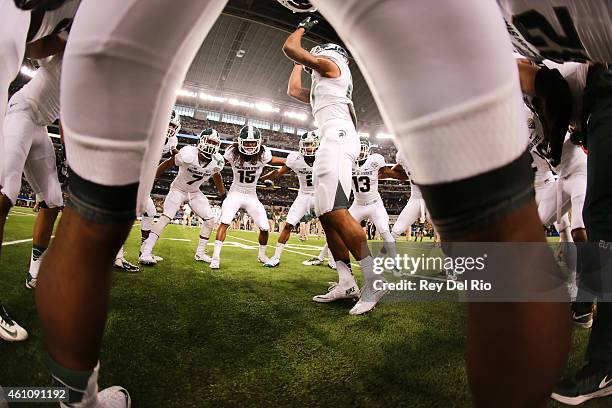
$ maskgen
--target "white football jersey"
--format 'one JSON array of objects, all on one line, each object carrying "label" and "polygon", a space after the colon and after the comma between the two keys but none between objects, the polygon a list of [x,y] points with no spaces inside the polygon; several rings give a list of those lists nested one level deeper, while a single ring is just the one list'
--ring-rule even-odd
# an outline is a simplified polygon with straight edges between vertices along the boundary
[{"label": "white football jersey", "polygon": [[303,155],[298,152],[291,152],[286,159],[286,166],[296,173],[299,181],[299,194],[314,194],[315,188],[313,182],[313,167],[306,162]]},{"label": "white football jersey", "polygon": [[173,149],[177,148],[178,144],[178,138],[177,136],[168,137],[162,151],[162,156],[167,156],[171,153]]},{"label": "white football jersey", "polygon": [[224,157],[226,162],[231,165],[233,173],[233,180],[230,188],[230,192],[239,192],[247,194],[255,193],[258,180],[266,164],[272,160],[272,154],[269,148],[262,146],[263,152],[261,159],[254,164],[247,162],[240,164],[239,156],[240,154],[233,145],[226,150]]},{"label": "white football jersey", "polygon": [[415,184],[414,184],[410,175],[408,160],[398,151],[396,154],[396,162],[401,165],[404,170],[409,178],[409,181],[411,189],[411,193],[410,198],[422,198],[422,194],[420,188]]},{"label": "white football jersey", "polygon": [[37,124],[41,126],[49,125],[59,118],[60,110],[60,81],[62,62],[61,56],[53,56],[41,62],[40,68],[36,71],[36,75],[23,88],[19,90],[17,94],[24,98],[25,102],[29,105],[32,120]]},{"label": "white football jersey", "polygon": [[52,34],[57,34],[66,32],[70,27],[79,6],[80,6],[81,0],[66,0],[58,9],[45,12],[38,31],[30,41],[32,42]]},{"label": "white football jersey", "polygon": [[219,154],[214,155],[211,161],[205,165],[201,163],[198,156],[199,150],[194,146],[184,146],[174,158],[175,163],[179,168],[178,174],[172,183],[170,188],[189,193],[198,192],[201,185],[216,173],[220,173],[224,166],[224,158]]},{"label": "white football jersey", "polygon": [[587,155],[581,147],[573,144],[570,139],[570,134],[568,133],[563,144],[561,160],[558,166],[553,170],[562,177],[567,177],[574,174],[586,174],[587,170],[586,168],[587,164]]},{"label": "white football jersey", "polygon": [[559,62],[570,61],[576,61],[583,62],[589,60],[597,62],[612,62],[612,3],[608,0],[498,0],[503,15],[514,46],[520,53],[533,61],[540,61],[547,59]]},{"label": "white football jersey", "polygon": [[547,159],[548,156],[543,144],[544,137],[542,125],[537,115],[530,110],[525,106],[527,111],[529,136],[528,148],[532,158],[532,168],[535,178],[534,183],[538,185],[551,178],[554,177],[549,163]]},{"label": "white football jersey", "polygon": [[353,167],[353,180],[352,187],[354,194],[356,203],[360,205],[365,205],[381,199],[378,189],[379,169],[386,166],[385,160],[383,156],[377,153],[370,154],[361,166],[357,161]]},{"label": "white football jersey", "polygon": [[[348,65],[344,59],[338,56],[336,52],[327,51],[318,55],[330,59],[339,67],[341,74],[338,78],[327,78],[320,75],[316,70],[312,70],[311,79],[311,83],[310,102],[313,115],[320,127],[329,119],[339,119],[354,120],[354,109],[352,100],[353,84],[352,76]],[[322,109],[338,107],[337,111],[331,112],[327,109],[325,114],[322,116]]]}]

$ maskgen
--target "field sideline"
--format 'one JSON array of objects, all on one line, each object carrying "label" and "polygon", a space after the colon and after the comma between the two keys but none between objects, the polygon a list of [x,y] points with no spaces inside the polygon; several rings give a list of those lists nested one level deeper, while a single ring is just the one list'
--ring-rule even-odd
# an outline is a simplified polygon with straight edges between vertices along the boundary
[{"label": "field sideline", "polygon": [[[336,272],[326,267],[305,267],[300,262],[318,253],[324,242],[311,239],[304,243],[292,236],[279,267],[268,270],[256,262],[257,234],[250,232],[228,231],[228,243],[222,251],[221,270],[213,271],[193,260],[199,228],[170,225],[154,250],[164,261],[137,274],[118,273],[114,275],[111,305],[101,358],[100,388],[119,383],[129,390],[135,407],[301,406],[420,407],[471,407],[464,365],[463,305],[456,303],[384,303],[366,316],[348,316],[351,301],[322,305],[311,301],[312,296],[326,291],[328,282],[336,280]],[[21,241],[2,246],[0,295],[10,313],[31,335],[25,343],[12,344],[0,342],[0,384],[6,386],[46,386],[50,384],[33,293],[25,289],[24,281],[29,262],[33,217],[30,210],[19,208],[11,212],[5,231],[4,242]],[[580,364],[588,336],[588,330],[574,330],[574,345],[569,367],[572,371]],[[126,244],[127,258],[136,263],[141,232],[137,223]],[[604,400],[587,403],[583,407],[603,407],[610,403]],[[268,256],[272,255],[278,234],[271,234]]]}]

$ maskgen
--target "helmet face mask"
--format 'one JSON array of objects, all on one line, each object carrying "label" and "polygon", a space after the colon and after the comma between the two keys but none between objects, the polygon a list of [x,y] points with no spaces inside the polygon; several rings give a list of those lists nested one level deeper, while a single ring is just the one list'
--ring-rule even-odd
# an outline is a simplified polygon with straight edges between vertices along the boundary
[{"label": "helmet face mask", "polygon": [[251,125],[247,125],[242,128],[239,133],[238,142],[238,148],[239,152],[245,155],[251,156],[259,153],[262,144],[262,140],[261,133],[259,129]]},{"label": "helmet face mask", "polygon": [[200,133],[200,140],[197,147],[199,151],[205,158],[210,159],[219,152],[220,144],[220,139],[217,131],[210,128],[205,130]]},{"label": "helmet face mask", "polygon": [[320,137],[316,131],[311,131],[303,134],[300,139],[299,144],[299,150],[302,155],[306,157],[311,157],[316,155],[316,152],[319,146],[320,141]]},{"label": "helmet face mask", "polygon": [[287,8],[295,13],[298,12],[312,12],[316,11],[316,7],[312,5],[309,0],[276,0],[281,4]]},{"label": "helmet face mask", "polygon": [[358,157],[358,161],[362,161],[366,159],[367,159],[370,154],[370,150],[371,146],[369,141],[367,138],[363,137],[361,138],[360,139],[360,152]]}]

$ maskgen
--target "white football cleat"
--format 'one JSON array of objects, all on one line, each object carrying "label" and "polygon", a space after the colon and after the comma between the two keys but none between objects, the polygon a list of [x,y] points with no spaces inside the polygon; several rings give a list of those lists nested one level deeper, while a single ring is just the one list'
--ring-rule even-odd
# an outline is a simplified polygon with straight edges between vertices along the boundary
[{"label": "white football cleat", "polygon": [[37,278],[32,277],[30,273],[28,272],[26,276],[26,278],[25,285],[27,289],[35,289],[37,284]]},{"label": "white football cleat", "polygon": [[335,270],[337,269],[336,262],[334,260],[330,259],[328,259],[328,263],[327,266],[332,269]]},{"label": "white football cleat", "polygon": [[141,270],[138,266],[131,263],[125,259],[123,258],[119,258],[115,260],[114,265],[117,269],[123,270],[127,272],[134,273],[138,272]]},{"label": "white football cleat", "polygon": [[380,300],[388,291],[387,289],[381,290],[375,290],[372,285],[366,283],[362,289],[360,299],[355,305],[349,312],[349,314],[354,315],[360,315],[368,312],[372,310]]},{"label": "white football cleat", "polygon": [[152,255],[155,260],[155,261],[160,262],[158,261],[163,261],[164,259],[165,258],[156,255]]},{"label": "white football cleat", "polygon": [[212,259],[213,258],[206,254],[196,253],[194,259],[197,261],[199,261],[207,263],[211,263]]},{"label": "white football cleat", "polygon": [[317,295],[312,298],[313,301],[320,303],[327,303],[343,299],[358,299],[360,295],[359,288],[355,282],[351,285],[347,285],[341,286],[335,282],[329,282],[330,285],[328,289],[328,293],[321,295]]},{"label": "white football cleat", "polygon": [[6,341],[13,342],[22,341],[27,339],[28,335],[27,331],[14,321],[8,314],[8,313],[0,302],[0,338]]},{"label": "white football cleat", "polygon": [[263,265],[266,267],[272,268],[277,266],[280,264],[280,260],[277,258],[276,257],[272,257]]},{"label": "white football cleat", "polygon": [[308,266],[315,266],[320,265],[323,261],[320,259],[316,257],[302,262],[303,265]]},{"label": "white football cleat", "polygon": [[210,268],[213,269],[219,269],[220,267],[220,259],[216,259],[212,258],[210,264]]},{"label": "white football cleat", "polygon": [[263,256],[263,257],[258,256],[257,259],[258,262],[264,264],[268,263],[270,260],[267,256]]},{"label": "white football cleat", "polygon": [[110,408],[131,408],[131,400],[130,396],[128,392],[125,388],[118,386],[111,386],[111,387],[104,389],[98,393],[98,399],[99,407]]},{"label": "white football cleat", "polygon": [[145,265],[150,265],[148,266],[156,265],[157,262],[152,254],[141,254],[141,255],[139,258],[139,263]]}]

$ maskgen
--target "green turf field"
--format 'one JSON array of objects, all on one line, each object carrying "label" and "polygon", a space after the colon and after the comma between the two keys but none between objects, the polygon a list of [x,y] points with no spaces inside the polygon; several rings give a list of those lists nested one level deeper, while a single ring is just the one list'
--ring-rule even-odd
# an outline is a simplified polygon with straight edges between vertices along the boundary
[{"label": "green turf field", "polygon": [[[275,269],[267,269],[256,263],[256,233],[230,231],[222,255],[221,270],[213,271],[193,260],[199,229],[172,225],[167,228],[155,251],[164,261],[137,274],[116,273],[101,360],[100,387],[121,384],[131,392],[135,407],[301,406],[420,407],[470,407],[470,401],[463,359],[463,305],[455,303],[383,303],[367,316],[348,316],[352,303],[317,304],[311,301],[312,296],[326,291],[328,282],[336,279],[336,273],[326,267],[305,267],[300,262],[317,254],[323,242],[312,239],[303,244],[293,237],[283,255],[282,265]],[[46,386],[50,385],[33,293],[25,289],[24,278],[29,264],[30,242],[14,243],[31,238],[33,215],[28,209],[13,210],[7,225],[0,263],[0,292],[3,301],[15,319],[29,331],[31,337],[23,344],[0,343],[0,384],[7,386]],[[576,368],[584,351],[588,330],[575,331],[570,369]],[[126,245],[127,259],[136,262],[141,233],[137,224]],[[610,399],[583,405],[587,407],[610,407]],[[268,255],[272,255],[277,235],[272,233]]]}]

